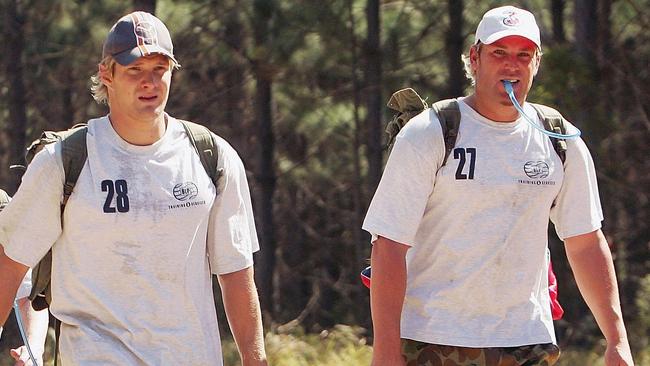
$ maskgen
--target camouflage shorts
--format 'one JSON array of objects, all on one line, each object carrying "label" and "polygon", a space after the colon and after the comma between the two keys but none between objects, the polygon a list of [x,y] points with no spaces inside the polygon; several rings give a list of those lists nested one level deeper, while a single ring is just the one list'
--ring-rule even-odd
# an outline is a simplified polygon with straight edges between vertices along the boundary
[{"label": "camouflage shorts", "polygon": [[402,354],[405,358],[408,366],[550,366],[556,363],[560,355],[560,350],[557,345],[551,344],[530,345],[518,347],[492,348],[474,348],[438,345],[425,343],[413,340],[401,339]]}]

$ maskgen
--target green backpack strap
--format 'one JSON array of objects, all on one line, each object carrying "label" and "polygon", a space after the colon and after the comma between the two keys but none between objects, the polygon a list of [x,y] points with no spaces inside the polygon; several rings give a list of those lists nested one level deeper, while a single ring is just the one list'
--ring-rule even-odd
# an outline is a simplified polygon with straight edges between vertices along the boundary
[{"label": "green backpack strap", "polygon": [[[30,163],[32,158],[43,146],[57,141],[61,141],[62,160],[65,178],[61,208],[61,216],[62,220],[65,206],[69,198],[73,191],[87,158],[87,147],[86,143],[87,127],[84,123],[76,126],[66,131],[57,132],[45,131],[40,139],[36,141],[28,149],[27,158]],[[32,307],[37,310],[41,310],[47,308],[51,302],[51,289],[50,284],[52,260],[52,254],[50,249],[47,253],[32,270],[32,288],[29,298],[32,302]],[[36,146],[38,141],[40,141],[39,147]]]},{"label": "green backpack strap", "polygon": [[438,117],[442,129],[445,146],[445,155],[441,167],[445,165],[455,145],[457,139],[461,116],[458,101],[455,99],[445,99],[447,100],[442,100],[435,103],[431,107]]},{"label": "green backpack strap", "polygon": [[[558,111],[550,107],[540,104],[530,103],[536,111],[539,117],[543,122],[545,130],[552,132],[563,134],[567,134],[567,128],[566,121]],[[564,165],[566,158],[567,145],[566,140],[553,137],[550,137],[554,148]]]},{"label": "green backpack strap", "polygon": [[198,153],[201,162],[206,172],[216,187],[218,187],[218,181],[223,173],[223,169],[217,169],[218,159],[218,148],[213,135],[209,129],[204,126],[188,121],[179,120],[183,126],[190,140],[192,145]]},{"label": "green backpack strap", "polygon": [[65,175],[65,179],[62,206],[61,214],[63,214],[63,210],[76,184],[87,158],[87,146],[86,142],[87,130],[87,125],[81,125],[64,132],[62,136],[62,159]]},{"label": "green backpack strap", "polygon": [[387,104],[388,107],[396,112],[393,118],[388,124],[385,131],[388,135],[388,142],[387,146],[389,150],[391,149],[396,137],[399,132],[409,120],[421,112],[428,107],[427,103],[422,99],[414,89],[410,88],[404,88],[393,93],[390,98]]}]

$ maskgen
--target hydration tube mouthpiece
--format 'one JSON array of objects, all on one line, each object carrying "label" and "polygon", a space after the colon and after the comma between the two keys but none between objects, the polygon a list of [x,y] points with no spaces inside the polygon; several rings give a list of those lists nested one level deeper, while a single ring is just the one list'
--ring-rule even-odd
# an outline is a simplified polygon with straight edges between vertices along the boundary
[{"label": "hydration tube mouthpiece", "polygon": [[27,339],[26,333],[20,313],[20,310],[16,299],[14,299],[13,307],[17,322],[23,342],[27,349],[31,360],[34,366],[38,366]]},{"label": "hydration tube mouthpiece", "polygon": [[503,83],[505,90],[509,97],[512,103],[515,108],[524,118],[530,125],[539,131],[551,137],[562,139],[572,139],[577,138],[581,135],[581,131],[576,128],[576,132],[572,134],[564,134],[552,132],[545,129],[541,127],[526,114],[521,106],[518,102],[515,97],[511,81],[505,80],[504,79]]}]

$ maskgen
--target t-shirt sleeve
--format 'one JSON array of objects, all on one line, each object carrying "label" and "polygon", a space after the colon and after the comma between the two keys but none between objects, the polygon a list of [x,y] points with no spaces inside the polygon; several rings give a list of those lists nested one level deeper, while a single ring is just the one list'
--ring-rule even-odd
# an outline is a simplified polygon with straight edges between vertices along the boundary
[{"label": "t-shirt sleeve", "polygon": [[63,193],[63,172],[60,159],[55,156],[55,146],[60,144],[53,144],[48,146],[36,155],[23,176],[21,185],[11,201],[0,214],[0,242],[3,246],[6,254],[12,259],[27,266],[32,267],[42,258],[57,240],[62,233],[60,204]]},{"label": "t-shirt sleeve", "polygon": [[591,232],[600,228],[603,216],[598,189],[594,163],[587,147],[583,140],[579,138],[567,140],[567,149],[563,183],[554,205],[551,209],[550,217],[555,226],[558,237],[563,240],[570,237]]},{"label": "t-shirt sleeve", "polygon": [[432,121],[428,110],[411,120],[397,136],[395,144],[386,164],[382,177],[370,205],[362,227],[372,235],[372,241],[376,240],[378,235],[412,247],[429,198],[434,186],[437,169],[444,155],[444,146],[441,129],[436,119]]},{"label": "t-shirt sleeve", "polygon": [[259,250],[259,244],[256,231],[249,188],[243,163],[233,148],[222,139],[219,138],[220,144],[219,166],[223,168],[223,174],[218,183],[217,194],[210,215],[210,222],[208,234],[208,249],[211,268],[214,274],[224,274],[234,272],[249,267],[253,265],[253,253]]}]

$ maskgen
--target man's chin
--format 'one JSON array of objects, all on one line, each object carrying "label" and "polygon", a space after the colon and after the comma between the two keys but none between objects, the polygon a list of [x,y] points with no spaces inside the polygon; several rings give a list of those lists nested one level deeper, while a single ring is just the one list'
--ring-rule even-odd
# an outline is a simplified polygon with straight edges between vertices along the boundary
[{"label": "man's chin", "polygon": [[164,106],[145,106],[147,107],[140,108],[139,113],[143,118],[152,119],[156,119],[164,115]]}]

